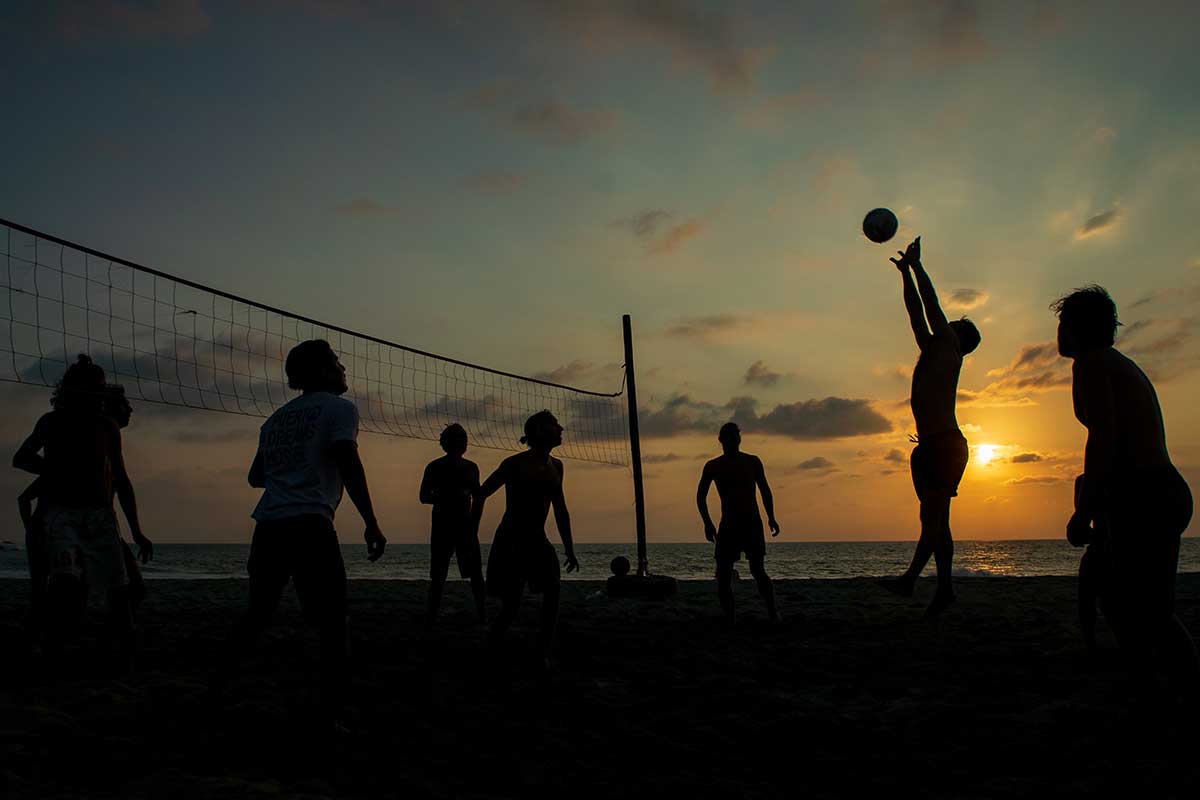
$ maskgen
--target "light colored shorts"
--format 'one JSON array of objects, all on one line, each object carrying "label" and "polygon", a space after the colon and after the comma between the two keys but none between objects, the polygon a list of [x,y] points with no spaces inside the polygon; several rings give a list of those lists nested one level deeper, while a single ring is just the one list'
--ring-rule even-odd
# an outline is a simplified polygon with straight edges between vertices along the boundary
[{"label": "light colored shorts", "polygon": [[74,508],[50,507],[43,518],[48,544],[50,578],[69,574],[85,582],[91,598],[103,598],[108,590],[129,585],[116,517],[112,507]]}]

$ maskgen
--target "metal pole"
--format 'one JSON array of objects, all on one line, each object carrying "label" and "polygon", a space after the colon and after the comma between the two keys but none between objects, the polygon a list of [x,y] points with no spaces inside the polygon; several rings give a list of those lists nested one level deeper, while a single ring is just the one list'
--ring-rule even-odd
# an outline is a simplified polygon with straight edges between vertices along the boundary
[{"label": "metal pole", "polygon": [[626,377],[629,417],[629,429],[634,486],[635,514],[637,542],[637,576],[649,575],[646,542],[645,504],[642,469],[633,350],[630,314],[623,317],[623,325]]}]

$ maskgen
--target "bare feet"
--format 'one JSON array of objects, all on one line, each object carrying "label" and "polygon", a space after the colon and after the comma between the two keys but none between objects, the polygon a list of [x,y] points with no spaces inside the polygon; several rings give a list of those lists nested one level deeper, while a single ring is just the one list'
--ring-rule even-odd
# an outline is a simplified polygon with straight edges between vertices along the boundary
[{"label": "bare feet", "polygon": [[938,615],[956,601],[956,596],[952,590],[938,590],[930,604],[927,608],[925,613],[926,617],[933,617]]},{"label": "bare feet", "polygon": [[914,582],[902,577],[879,580],[877,583],[883,588],[902,597],[912,598],[914,589]]}]

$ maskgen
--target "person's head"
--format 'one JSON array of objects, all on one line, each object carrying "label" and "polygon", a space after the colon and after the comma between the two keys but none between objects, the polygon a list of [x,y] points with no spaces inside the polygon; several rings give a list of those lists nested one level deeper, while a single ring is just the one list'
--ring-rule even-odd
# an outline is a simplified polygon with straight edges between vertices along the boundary
[{"label": "person's head", "polygon": [[56,384],[56,388],[51,400],[51,404],[55,410],[83,411],[102,411],[104,402],[105,390],[105,373],[87,354],[79,354],[75,362],[68,366],[61,380]]},{"label": "person's head", "polygon": [[285,367],[289,387],[303,392],[326,391],[339,395],[347,391],[346,371],[327,341],[317,339],[302,342],[292,348],[287,357]]},{"label": "person's head", "polygon": [[442,448],[446,453],[453,455],[462,455],[466,452],[468,445],[468,436],[466,431],[459,423],[452,423],[445,428],[440,435],[439,441]]},{"label": "person's head", "polygon": [[1073,358],[1087,351],[1113,346],[1117,328],[1120,324],[1115,303],[1104,288],[1094,284],[1077,289],[1055,301],[1050,307],[1059,318],[1058,335],[1058,349],[1061,356]]},{"label": "person's head", "polygon": [[529,417],[524,424],[524,434],[519,441],[532,449],[544,448],[551,449],[561,444],[563,429],[554,415],[548,410],[542,410]]},{"label": "person's head", "polygon": [[104,413],[109,417],[122,429],[129,425],[133,410],[126,396],[124,386],[117,384],[110,384],[105,387],[104,408]]},{"label": "person's head", "polygon": [[740,427],[735,422],[728,422],[721,427],[718,434],[718,440],[725,450],[736,450],[740,447],[741,439]]},{"label": "person's head", "polygon": [[964,317],[959,320],[950,322],[949,326],[953,331],[958,339],[961,353],[967,355],[975,351],[981,342],[981,336],[975,324],[969,318]]}]

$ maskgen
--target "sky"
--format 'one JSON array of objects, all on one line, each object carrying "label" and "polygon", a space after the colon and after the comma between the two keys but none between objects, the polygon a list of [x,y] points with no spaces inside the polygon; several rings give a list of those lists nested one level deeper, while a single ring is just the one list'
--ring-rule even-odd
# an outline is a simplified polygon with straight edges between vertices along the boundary
[{"label": "sky", "polygon": [[[963,367],[958,418],[973,448],[952,521],[960,540],[1061,537],[1086,435],[1070,410],[1070,364],[1055,354],[1052,300],[1076,286],[1098,282],[1112,292],[1124,326],[1118,343],[1156,382],[1174,462],[1200,487],[1200,225],[1200,113],[1194,33],[1200,14],[1192,3],[922,1],[693,3],[676,0],[478,3],[344,0],[10,2],[0,12],[1,151],[0,216],[196,281],[423,350],[606,392],[621,387],[621,314],[633,315],[650,541],[703,541],[694,492],[704,459],[717,455],[716,427],[736,414],[750,420],[743,448],[764,458],[785,540],[915,539],[918,507],[908,472],[909,384],[916,351],[889,256],[919,233],[926,265],[950,316],[970,315],[984,339]],[[162,542],[249,541],[256,492],[244,484],[259,420],[139,404],[125,439],[147,534]],[[364,434],[360,444],[384,532],[395,542],[426,541],[429,512],[415,501],[422,466],[441,452],[435,443]],[[565,485],[578,541],[633,541],[631,472],[570,460]],[[0,444],[11,453],[47,405],[46,389],[5,385]],[[893,242],[875,246],[860,234],[862,215],[878,206],[894,209],[902,226]],[[342,541],[358,541],[361,524],[347,502],[337,517]],[[4,470],[0,493],[14,497],[28,477]],[[16,511],[0,520],[0,538],[18,539]],[[489,540],[503,503],[491,503],[480,537]],[[504,453],[472,450],[485,475]]]}]

